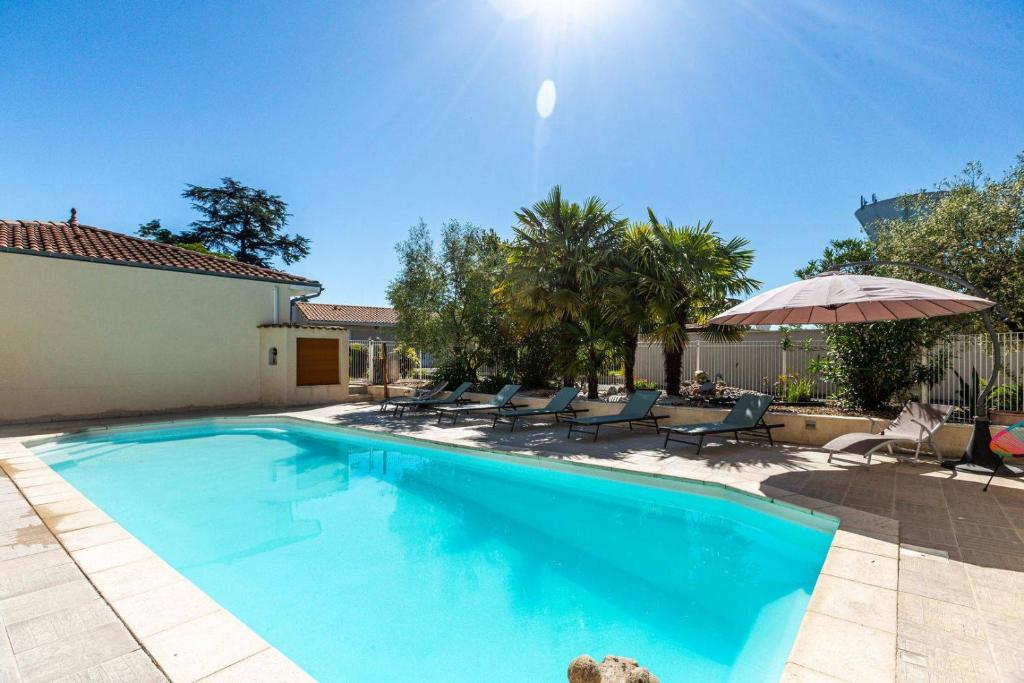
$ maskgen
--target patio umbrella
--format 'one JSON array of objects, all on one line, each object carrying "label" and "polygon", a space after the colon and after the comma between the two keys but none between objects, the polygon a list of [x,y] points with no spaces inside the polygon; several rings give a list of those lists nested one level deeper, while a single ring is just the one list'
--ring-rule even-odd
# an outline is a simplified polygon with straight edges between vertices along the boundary
[{"label": "patio umbrella", "polygon": [[[733,325],[780,324],[832,324],[903,320],[980,312],[994,343],[994,368],[989,382],[978,398],[978,404],[984,407],[1001,365],[1001,352],[988,313],[995,303],[987,299],[920,283],[894,278],[843,273],[837,269],[771,290],[733,307],[711,319],[710,323]],[[989,422],[986,410],[985,415],[976,416],[974,433],[966,452],[960,460],[943,462],[944,466],[988,473],[999,468],[1002,460],[990,450]],[[896,265],[939,274],[970,289],[977,291],[975,287],[949,274],[916,264],[900,262],[856,262],[838,266]]]},{"label": "patio umbrella", "polygon": [[869,322],[942,316],[981,311],[995,306],[993,302],[982,298],[924,284],[894,278],[827,272],[816,277],[786,285],[761,294],[728,310],[712,319],[711,323],[737,325],[780,324],[828,324]]}]

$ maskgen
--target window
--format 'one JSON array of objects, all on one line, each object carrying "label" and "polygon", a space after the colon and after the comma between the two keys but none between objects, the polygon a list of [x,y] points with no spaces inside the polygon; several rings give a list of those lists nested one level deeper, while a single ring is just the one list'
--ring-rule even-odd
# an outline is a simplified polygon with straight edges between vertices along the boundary
[{"label": "window", "polygon": [[335,385],[340,383],[339,356],[339,339],[297,338],[297,373],[296,384],[300,386],[321,385]]}]

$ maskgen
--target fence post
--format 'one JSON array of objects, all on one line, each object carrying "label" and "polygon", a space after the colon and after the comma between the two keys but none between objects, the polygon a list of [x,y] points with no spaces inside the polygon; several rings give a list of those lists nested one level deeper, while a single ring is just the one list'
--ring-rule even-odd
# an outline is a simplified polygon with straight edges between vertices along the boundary
[{"label": "fence post", "polygon": [[787,351],[786,347],[782,345],[782,361],[781,359],[782,375],[784,377],[788,374]]},{"label": "fence post", "polygon": [[[921,403],[929,403],[929,385],[925,378],[920,384]],[[927,367],[929,359],[929,354],[927,349],[923,349],[921,353],[921,357],[920,361],[922,366]]]},{"label": "fence post", "polygon": [[701,360],[701,341],[697,340],[695,344],[696,346],[696,366],[695,371],[703,371]]}]

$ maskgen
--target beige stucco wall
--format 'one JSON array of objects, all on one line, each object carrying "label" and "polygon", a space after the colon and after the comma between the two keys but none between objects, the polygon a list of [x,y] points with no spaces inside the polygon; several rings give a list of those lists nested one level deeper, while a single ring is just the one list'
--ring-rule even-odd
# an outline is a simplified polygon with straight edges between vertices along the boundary
[{"label": "beige stucco wall", "polygon": [[[260,368],[262,391],[262,404],[270,406],[282,406],[321,404],[349,401],[348,380],[349,334],[347,330],[324,328],[266,327],[260,329]],[[298,338],[333,338],[339,340],[339,383],[330,385],[296,386],[297,375],[296,350]],[[271,350],[277,348],[276,364],[270,364]]]},{"label": "beige stucco wall", "polygon": [[260,402],[259,337],[257,325],[273,322],[276,297],[278,317],[288,320],[290,286],[264,282],[0,252],[0,422],[121,413],[136,413],[184,408],[254,404]]}]

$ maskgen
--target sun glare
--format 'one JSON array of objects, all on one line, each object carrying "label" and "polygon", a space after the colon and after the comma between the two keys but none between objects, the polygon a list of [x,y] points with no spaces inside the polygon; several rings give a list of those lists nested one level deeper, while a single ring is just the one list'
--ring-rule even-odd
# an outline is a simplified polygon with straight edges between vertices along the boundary
[{"label": "sun glare", "polygon": [[572,21],[588,18],[593,18],[606,12],[617,0],[488,0],[492,7],[506,20],[515,20],[527,17],[534,16],[546,21]]}]

